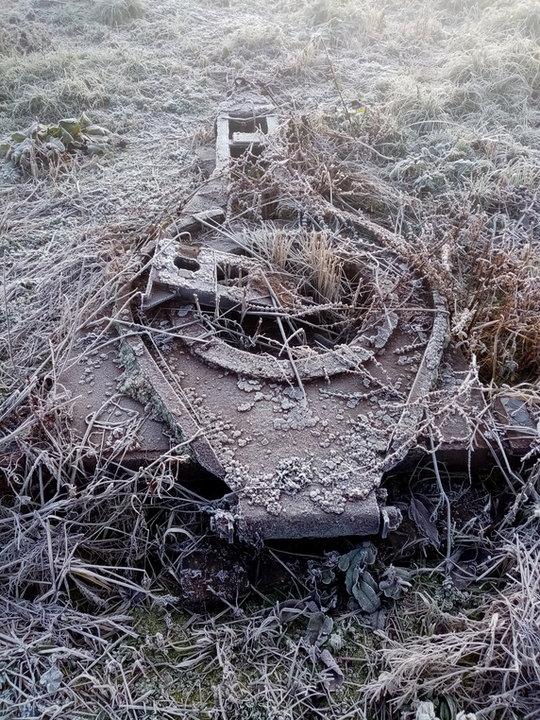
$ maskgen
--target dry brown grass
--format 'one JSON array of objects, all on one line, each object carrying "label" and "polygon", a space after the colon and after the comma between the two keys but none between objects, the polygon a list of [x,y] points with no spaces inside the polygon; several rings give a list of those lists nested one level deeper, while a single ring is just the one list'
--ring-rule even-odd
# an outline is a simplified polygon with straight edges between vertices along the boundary
[{"label": "dry brown grass", "polygon": [[129,21],[143,17],[145,10],[145,6],[142,0],[95,0],[93,8],[93,16],[99,21],[111,26],[116,27]]},{"label": "dry brown grass", "polygon": [[[200,522],[196,502],[169,486],[175,470],[168,458],[158,467],[124,476],[105,463],[90,473],[80,462],[82,447],[71,437],[69,404],[56,380],[77,327],[107,305],[123,272],[137,268],[136,246],[150,219],[177,208],[180,197],[198,185],[192,146],[207,136],[214,110],[235,75],[246,75],[270,88],[284,111],[308,117],[293,124],[295,185],[280,194],[283,208],[294,208],[317,195],[344,212],[364,212],[401,237],[401,251],[449,299],[454,339],[478,364],[487,389],[494,383],[514,385],[532,409],[539,404],[539,225],[538,6],[533,2],[443,0],[405,4],[391,0],[380,9],[367,2],[215,2],[205,1],[146,3],[144,16],[102,22],[94,17],[95,3],[32,3],[27,12],[13,2],[0,34],[0,136],[31,123],[89,111],[94,120],[123,134],[130,144],[110,157],[71,168],[55,181],[24,182],[14,170],[0,166],[1,303],[0,390],[5,400],[0,412],[1,474],[12,490],[0,502],[1,671],[4,684],[0,713],[7,718],[228,718],[232,720],[414,717],[419,701],[444,695],[455,703],[455,711],[476,712],[484,720],[535,720],[539,694],[537,479],[529,468],[507,471],[506,483],[517,491],[515,521],[524,527],[493,540],[494,555],[505,558],[507,572],[479,584],[470,607],[443,613],[434,600],[442,583],[415,584],[414,609],[421,621],[412,629],[402,622],[406,601],[387,605],[392,617],[385,633],[374,632],[358,614],[327,608],[335,623],[330,647],[345,673],[344,687],[335,694],[324,688],[324,672],[303,643],[306,617],[288,624],[270,597],[252,595],[241,607],[193,618],[180,609],[159,559],[165,526],[196,533]],[[296,238],[254,239],[273,263],[311,269],[310,281],[327,299],[344,287],[324,231],[307,235],[300,227]],[[290,596],[302,597],[322,589],[309,584],[315,565],[286,588]],[[240,197],[253,212],[257,181]],[[156,481],[162,495],[149,497]]]},{"label": "dry brown grass", "polygon": [[400,640],[400,614],[396,613],[391,624],[388,641],[381,651],[382,673],[364,689],[370,702],[375,704],[389,698],[391,706],[399,708],[424,698],[443,696],[460,699],[460,708],[466,712],[478,712],[480,716],[503,718],[536,718],[540,694],[540,575],[538,571],[540,541],[534,529],[510,537],[502,547],[512,557],[514,566],[509,584],[495,599],[490,599],[472,614],[462,613],[457,616],[440,612],[428,597],[419,597],[414,612],[430,616],[437,628],[433,632],[407,638],[406,644]]}]

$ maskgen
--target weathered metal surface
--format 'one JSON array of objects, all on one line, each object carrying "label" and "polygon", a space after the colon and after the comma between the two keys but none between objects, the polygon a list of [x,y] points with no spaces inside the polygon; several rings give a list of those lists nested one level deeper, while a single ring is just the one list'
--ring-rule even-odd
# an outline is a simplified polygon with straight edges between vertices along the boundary
[{"label": "weathered metal surface", "polygon": [[[420,447],[468,465],[471,453],[487,448],[483,432],[466,418],[482,416],[485,406],[481,392],[453,350],[447,349],[448,315],[444,299],[401,259],[393,236],[367,220],[342,213],[341,222],[349,237],[354,233],[354,250],[344,258],[362,301],[356,305],[334,301],[330,310],[339,313],[346,330],[331,338],[316,326],[323,309],[290,273],[278,270],[249,247],[245,238],[255,230],[248,220],[227,218],[228,185],[231,168],[258,162],[280,126],[273,106],[248,88],[236,92],[223,104],[216,123],[216,164],[210,178],[184,207],[178,219],[158,238],[147,276],[122,290],[115,313],[119,339],[115,350],[91,359],[83,353],[61,377],[75,400],[74,426],[92,453],[107,453],[128,464],[144,463],[163,452],[188,447],[196,462],[229,485],[235,501],[230,520],[245,537],[282,538],[386,533],[399,522],[399,511],[386,507],[379,489],[383,475]],[[278,219],[280,224],[267,223],[266,233],[295,233],[299,219]],[[439,398],[436,413],[426,413],[433,393]],[[90,388],[82,387],[91,376]]]}]

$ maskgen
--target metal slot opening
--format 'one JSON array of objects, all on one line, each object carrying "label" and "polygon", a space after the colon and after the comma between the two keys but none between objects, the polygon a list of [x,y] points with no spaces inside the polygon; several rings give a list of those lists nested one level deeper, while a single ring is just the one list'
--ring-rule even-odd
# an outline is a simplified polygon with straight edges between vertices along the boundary
[{"label": "metal slot opening", "polygon": [[174,261],[175,266],[179,269],[188,271],[193,272],[197,272],[200,268],[200,264],[196,261],[190,258],[182,256],[177,256]]},{"label": "metal slot opening", "polygon": [[234,132],[253,133],[259,131],[265,134],[268,132],[268,124],[267,119],[264,115],[260,117],[238,118],[229,118],[229,139],[232,140]]}]

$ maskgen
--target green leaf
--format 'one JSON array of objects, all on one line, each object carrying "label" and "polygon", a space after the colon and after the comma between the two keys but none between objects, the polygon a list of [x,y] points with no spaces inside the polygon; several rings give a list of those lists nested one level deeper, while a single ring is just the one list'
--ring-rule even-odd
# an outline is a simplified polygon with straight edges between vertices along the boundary
[{"label": "green leaf", "polygon": [[385,596],[396,600],[402,597],[402,595],[410,589],[411,585],[410,581],[412,576],[406,569],[397,567],[390,565],[385,571],[381,580],[379,583],[379,589],[383,592]]},{"label": "green leaf", "polygon": [[335,581],[335,574],[333,570],[329,568],[323,568],[321,574],[321,582],[326,585],[328,585]]},{"label": "green leaf", "polygon": [[75,118],[66,118],[59,121],[58,125],[66,132],[73,137],[79,134],[81,130],[81,121]]},{"label": "green leaf", "polygon": [[346,571],[352,565],[358,565],[362,567],[366,565],[372,564],[375,562],[377,551],[372,542],[363,542],[360,547],[348,553],[340,558],[338,566],[342,571]]},{"label": "green leaf", "polygon": [[346,574],[345,581],[346,588],[349,595],[354,596],[354,587],[358,582],[360,575],[362,569],[357,566],[351,566]]},{"label": "green leaf", "polygon": [[321,652],[318,660],[324,665],[325,669],[323,676],[323,682],[327,689],[331,691],[337,690],[344,683],[344,676],[335,659],[329,651],[326,649]]},{"label": "green leaf", "polygon": [[444,696],[440,697],[439,704],[439,708],[438,713],[441,720],[455,720],[458,713],[458,709],[454,700],[449,696]]},{"label": "green leaf", "polygon": [[352,587],[352,595],[362,609],[368,613],[372,613],[378,610],[381,604],[379,595],[377,585],[375,580],[369,571],[364,570],[359,576]]},{"label": "green leaf", "polygon": [[372,613],[379,609],[380,605],[379,589],[372,575],[365,569],[366,565],[370,565],[375,562],[377,553],[376,547],[370,542],[365,541],[358,548],[341,557],[338,566],[342,570],[346,572],[345,579],[345,585],[348,592],[365,612]]},{"label": "green leaf", "polygon": [[11,136],[11,138],[10,138],[12,142],[22,142],[26,139],[27,135],[22,132],[14,132]]},{"label": "green leaf", "polygon": [[33,133],[33,137],[43,142],[45,142],[49,136],[49,135],[54,134],[54,126],[50,127],[42,124],[38,124]]},{"label": "green leaf", "polygon": [[4,142],[6,143],[0,143],[0,158],[4,158],[12,147],[10,143]]},{"label": "green leaf", "polygon": [[68,149],[72,149],[71,148],[74,142],[74,137],[72,133],[71,133],[66,129],[62,127],[61,128],[61,139]]},{"label": "green leaf", "polygon": [[341,557],[338,563],[339,569],[346,572],[349,568],[353,559],[357,555],[358,551],[354,550],[346,554]]},{"label": "green leaf", "polygon": [[80,129],[81,131],[86,129],[87,127],[91,125],[91,122],[87,115],[83,112],[80,117],[78,123],[79,121]]},{"label": "green leaf", "polygon": [[60,152],[65,152],[66,148],[64,144],[59,138],[50,137],[45,145],[49,148],[52,148],[57,150]]},{"label": "green leaf", "polygon": [[308,626],[306,631],[305,638],[308,643],[313,646],[320,646],[325,643],[333,629],[333,619],[321,612],[316,612],[311,615],[308,622]]},{"label": "green leaf", "polygon": [[90,125],[85,128],[86,134],[90,135],[101,136],[105,136],[111,134],[108,130],[100,126],[96,125]]},{"label": "green leaf", "polygon": [[92,156],[97,155],[103,155],[105,152],[105,147],[102,145],[95,143],[89,143],[87,147],[87,150],[88,154]]}]

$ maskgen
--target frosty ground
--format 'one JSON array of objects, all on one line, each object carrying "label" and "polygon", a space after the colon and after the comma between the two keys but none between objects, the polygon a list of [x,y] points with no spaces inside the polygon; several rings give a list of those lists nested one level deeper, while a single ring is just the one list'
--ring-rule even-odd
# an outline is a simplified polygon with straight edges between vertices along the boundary
[{"label": "frosty ground", "polygon": [[[537,718],[540,701],[538,467],[533,461],[475,476],[475,521],[452,520],[453,540],[485,552],[474,582],[460,590],[445,573],[444,555],[413,527],[403,548],[380,544],[377,570],[381,577],[390,565],[403,567],[412,586],[396,600],[386,598],[384,618],[372,619],[351,606],[337,560],[358,545],[359,540],[304,548],[295,557],[281,547],[268,550],[263,562],[286,568],[276,585],[259,576],[248,596],[205,613],[184,605],[168,573],[143,560],[160,541],[159,523],[177,522],[189,536],[201,530],[191,499],[167,494],[149,522],[148,476],[136,473],[115,483],[105,474],[83,475],[54,378],[88,302],[107,304],[118,276],[130,267],[137,243],[179,207],[201,180],[197,149],[211,140],[216,107],[238,77],[246,78],[271,96],[281,113],[309,121],[316,157],[330,158],[337,185],[348,177],[349,201],[386,227],[413,239],[450,302],[453,338],[475,362],[488,394],[508,385],[537,413],[540,334],[540,263],[538,259],[540,152],[540,8],[536,2],[442,0],[380,3],[320,0],[261,2],[92,0],[4,2],[0,42],[0,141],[36,121],[47,124],[85,114],[116,137],[105,155],[76,152],[52,172],[25,173],[11,162],[0,162],[0,232],[2,244],[0,378],[3,471],[8,490],[0,507],[0,568],[2,620],[0,717],[9,718],[345,718],[464,718]],[[338,664],[344,682],[333,690],[330,671],[309,654],[313,633]],[[449,477],[447,491],[457,505],[470,479]],[[433,516],[441,535],[447,532],[442,506]],[[411,477],[408,484],[429,494],[429,481]],[[7,443],[16,443],[22,462],[13,465]]]}]

